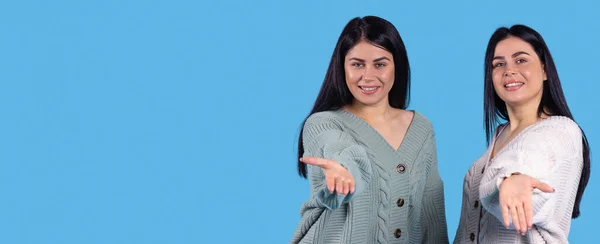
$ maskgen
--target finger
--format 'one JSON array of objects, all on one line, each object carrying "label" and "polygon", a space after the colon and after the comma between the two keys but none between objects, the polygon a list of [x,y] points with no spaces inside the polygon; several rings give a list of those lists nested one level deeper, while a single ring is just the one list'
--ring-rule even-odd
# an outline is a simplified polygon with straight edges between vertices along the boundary
[{"label": "finger", "polygon": [[342,179],[338,177],[336,180],[336,188],[337,194],[344,194],[343,191],[344,184],[343,183]]},{"label": "finger", "polygon": [[520,232],[519,218],[517,210],[517,207],[514,205],[513,205],[509,207],[511,212],[512,222],[513,226],[515,229],[515,230]]},{"label": "finger", "polygon": [[525,216],[527,224],[528,229],[530,229],[532,227],[533,217],[533,209],[531,200],[524,202],[524,208]]},{"label": "finger", "polygon": [[353,179],[350,183],[350,193],[354,193],[355,191],[355,186],[356,188],[355,183]]},{"label": "finger", "polygon": [[348,195],[350,190],[350,185],[349,181],[345,180],[344,183],[344,190],[343,188],[344,195]]},{"label": "finger", "polygon": [[538,180],[537,180],[533,187],[538,189],[542,191],[543,192],[550,193],[552,193],[556,190],[552,188],[552,187],[545,183],[541,182]]},{"label": "finger", "polygon": [[502,215],[504,224],[506,228],[509,228],[509,210],[508,205],[504,204],[502,204]]},{"label": "finger", "polygon": [[327,187],[331,195],[332,194],[333,194],[335,187],[335,177],[330,176],[326,176]]},{"label": "finger", "polygon": [[519,224],[520,228],[519,231],[523,236],[526,232],[526,220],[524,211],[523,207],[523,203],[520,203],[520,204],[516,206],[519,218]]},{"label": "finger", "polygon": [[342,191],[340,192],[341,194],[348,195],[348,182],[345,180],[343,179],[341,180],[342,184]]},{"label": "finger", "polygon": [[327,164],[328,164],[329,160],[321,158],[313,157],[303,157],[299,159],[301,162],[312,165],[317,166],[324,168],[326,168]]}]

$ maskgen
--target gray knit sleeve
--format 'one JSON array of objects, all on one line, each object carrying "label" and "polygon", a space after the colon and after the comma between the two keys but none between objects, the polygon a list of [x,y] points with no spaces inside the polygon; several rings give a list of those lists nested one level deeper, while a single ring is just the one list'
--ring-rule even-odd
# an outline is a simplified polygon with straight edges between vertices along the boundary
[{"label": "gray knit sleeve", "polygon": [[335,161],[348,169],[356,181],[355,192],[347,195],[336,194],[337,192],[330,193],[327,187],[324,173],[322,169],[317,166],[307,165],[308,176],[311,187],[311,194],[321,206],[330,209],[336,209],[342,204],[351,201],[355,196],[360,194],[368,184],[371,178],[371,173],[370,160],[364,147],[356,142],[350,134],[343,130],[343,126],[333,115],[321,113],[310,116],[305,123],[303,130],[303,144],[305,152],[303,156],[309,156],[323,158]]}]

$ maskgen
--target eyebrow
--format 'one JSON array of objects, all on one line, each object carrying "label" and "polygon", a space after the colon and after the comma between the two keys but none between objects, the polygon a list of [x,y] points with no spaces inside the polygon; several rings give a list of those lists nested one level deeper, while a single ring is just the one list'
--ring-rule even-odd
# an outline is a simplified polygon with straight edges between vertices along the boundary
[{"label": "eyebrow", "polygon": [[[530,54],[524,51],[518,51],[511,55],[512,58],[513,56],[513,58],[523,54],[525,54],[529,56],[531,56]],[[499,59],[505,59],[505,57],[503,56],[496,56],[492,59],[494,60]]]},{"label": "eyebrow", "polygon": [[[382,57],[378,58],[372,61],[374,62],[378,62],[380,61],[387,60],[389,61],[390,59],[386,57]],[[351,60],[355,60],[361,62],[365,62],[365,60],[358,58],[353,57],[353,58],[348,59]]]}]

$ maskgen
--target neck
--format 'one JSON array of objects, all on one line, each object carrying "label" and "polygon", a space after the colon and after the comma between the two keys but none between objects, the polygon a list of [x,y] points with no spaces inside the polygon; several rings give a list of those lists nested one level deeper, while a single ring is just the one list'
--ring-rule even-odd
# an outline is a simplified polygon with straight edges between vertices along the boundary
[{"label": "neck", "polygon": [[385,120],[392,115],[393,108],[387,103],[382,103],[374,105],[366,105],[355,101],[345,109],[349,111],[361,118],[368,121],[380,121]]},{"label": "neck", "polygon": [[537,103],[533,103],[525,104],[517,106],[512,106],[507,104],[507,109],[510,125],[510,130],[513,131],[520,130],[528,126],[533,124],[546,117],[542,112],[542,116],[538,116],[538,110],[539,102]]}]

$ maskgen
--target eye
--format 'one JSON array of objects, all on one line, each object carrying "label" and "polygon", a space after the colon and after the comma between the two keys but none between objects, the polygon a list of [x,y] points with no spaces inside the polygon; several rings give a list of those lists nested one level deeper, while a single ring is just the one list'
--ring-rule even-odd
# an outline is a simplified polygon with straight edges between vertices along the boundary
[{"label": "eye", "polygon": [[528,61],[525,59],[521,58],[516,60],[517,64],[524,63]]},{"label": "eye", "polygon": [[384,63],[376,63],[375,66],[377,68],[381,68],[386,66],[386,64]]},{"label": "eye", "polygon": [[364,66],[364,64],[356,62],[355,62],[351,64],[353,67],[359,68]]},{"label": "eye", "polygon": [[495,64],[494,63],[493,68],[503,67],[504,65],[504,63],[503,62],[499,62]]}]

